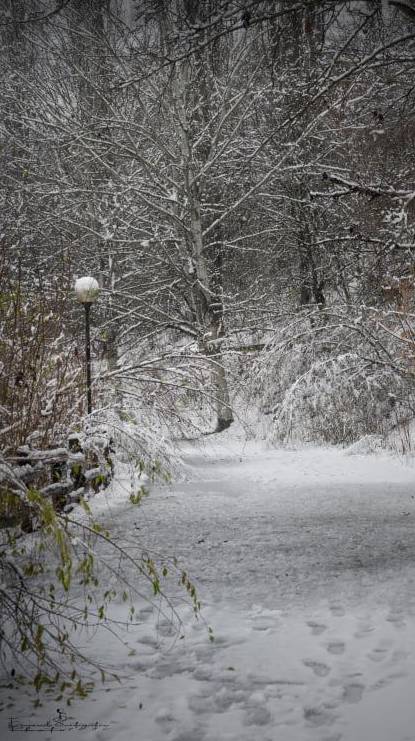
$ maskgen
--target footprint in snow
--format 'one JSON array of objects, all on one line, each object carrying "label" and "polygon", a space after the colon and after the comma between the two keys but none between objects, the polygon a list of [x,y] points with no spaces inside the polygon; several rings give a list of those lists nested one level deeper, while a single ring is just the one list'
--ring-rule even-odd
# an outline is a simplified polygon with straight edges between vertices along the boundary
[{"label": "footprint in snow", "polygon": [[160,663],[152,668],[147,674],[151,679],[163,679],[187,672],[191,672],[193,668],[191,664],[181,664],[173,660],[169,662]]},{"label": "footprint in snow", "polygon": [[232,705],[238,702],[243,702],[246,697],[245,693],[242,693],[243,695],[241,699],[241,693],[228,688],[221,688],[216,694],[213,701],[214,705],[215,712],[222,713],[229,709]]},{"label": "footprint in snow", "polygon": [[393,681],[405,678],[407,676],[405,672],[396,672],[385,677],[379,680],[370,687],[370,690],[377,690],[382,689],[390,685]]},{"label": "footprint in snow", "polygon": [[152,616],[154,608],[150,605],[149,605],[140,609],[138,613],[138,617],[140,621],[144,621],[150,617]]},{"label": "footprint in snow", "polygon": [[368,658],[372,661],[378,663],[384,660],[385,659],[388,652],[386,648],[376,648],[369,652],[368,654]]},{"label": "footprint in snow", "polygon": [[203,741],[206,735],[205,731],[200,728],[195,728],[190,730],[181,730],[175,735],[170,737],[170,741]]},{"label": "footprint in snow", "polygon": [[312,670],[315,675],[321,677],[327,676],[331,670],[328,666],[323,663],[311,660],[305,660],[303,662],[304,665]]},{"label": "footprint in snow", "polygon": [[161,707],[157,712],[155,716],[155,721],[161,725],[170,724],[176,720],[172,709],[167,707]]},{"label": "footprint in snow", "polygon": [[249,618],[253,630],[258,631],[265,631],[276,627],[280,619],[281,614],[279,610],[269,610],[257,605],[253,605]]},{"label": "footprint in snow", "polygon": [[151,635],[147,634],[138,638],[137,642],[145,646],[147,646],[154,649],[158,649],[160,646],[159,642],[156,637],[155,637]]},{"label": "footprint in snow", "polygon": [[328,643],[327,647],[327,651],[331,654],[336,655],[340,655],[344,653],[345,649],[345,645],[342,641],[338,641],[336,642],[332,642]]},{"label": "footprint in snow", "polygon": [[343,617],[346,613],[344,609],[340,604],[336,603],[330,605],[330,610],[333,616],[339,617]]},{"label": "footprint in snow", "polygon": [[391,613],[386,619],[388,622],[392,623],[394,627],[398,629],[402,629],[406,627],[406,623],[401,614],[397,613]]},{"label": "footprint in snow", "polygon": [[355,638],[360,639],[366,638],[371,632],[375,631],[375,627],[369,624],[363,624],[358,627],[358,629],[354,635]]},{"label": "footprint in snow", "polygon": [[253,619],[253,630],[258,631],[265,631],[275,627],[275,620],[269,617],[265,616],[258,616]]},{"label": "footprint in snow", "polygon": [[215,710],[212,697],[206,696],[202,694],[196,694],[198,695],[193,695],[188,698],[188,706],[191,711],[197,715],[212,712]]},{"label": "footprint in snow", "polygon": [[315,727],[320,727],[330,725],[336,720],[336,716],[323,707],[308,707],[303,709],[303,714],[305,719],[308,724]]},{"label": "footprint in snow", "polygon": [[247,711],[243,721],[244,726],[249,726],[256,725],[261,726],[268,725],[271,721],[271,713],[265,706],[261,706],[251,708]]},{"label": "footprint in snow", "polygon": [[193,672],[193,678],[198,681],[209,681],[211,680],[213,675],[211,669],[204,667],[197,667]]},{"label": "footprint in snow", "polygon": [[312,635],[313,635],[317,636],[322,634],[326,629],[327,631],[327,626],[323,624],[317,623],[313,621],[307,621],[307,626],[311,628]]},{"label": "footprint in snow", "polygon": [[177,635],[177,628],[172,621],[168,620],[160,620],[157,624],[157,632],[160,636],[165,637],[169,637]]},{"label": "footprint in snow", "polygon": [[343,701],[352,704],[360,702],[362,698],[364,689],[365,689],[364,685],[357,683],[351,683],[344,686],[343,695]]},{"label": "footprint in snow", "polygon": [[[195,650],[195,655],[197,660],[200,661],[208,661],[211,659],[212,653],[212,646],[210,643],[209,645],[203,646],[197,646]],[[215,640],[215,644],[216,646],[216,642]]]}]

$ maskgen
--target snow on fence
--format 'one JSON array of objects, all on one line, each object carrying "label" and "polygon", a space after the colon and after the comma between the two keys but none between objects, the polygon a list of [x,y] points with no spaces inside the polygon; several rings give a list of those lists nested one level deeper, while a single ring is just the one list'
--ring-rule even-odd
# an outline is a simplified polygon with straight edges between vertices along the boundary
[{"label": "snow on fence", "polygon": [[[14,477],[21,482],[29,489],[35,490],[46,498],[50,498],[56,511],[69,512],[89,490],[96,491],[107,486],[112,478],[113,468],[110,443],[105,444],[101,463],[96,452],[84,451],[79,435],[73,434],[68,438],[68,446],[44,450],[32,449],[27,444],[18,448],[15,455],[8,458],[7,463],[11,468]],[[0,513],[0,529],[18,524],[27,531],[33,530],[28,508],[20,509],[6,503]],[[5,502],[8,494],[13,496],[13,490],[7,486],[7,481],[2,481],[0,471],[0,492]]]}]

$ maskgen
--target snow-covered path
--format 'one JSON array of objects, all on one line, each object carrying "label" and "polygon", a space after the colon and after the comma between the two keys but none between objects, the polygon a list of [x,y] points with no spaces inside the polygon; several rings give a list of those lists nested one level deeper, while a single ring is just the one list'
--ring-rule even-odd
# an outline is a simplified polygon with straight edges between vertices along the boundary
[{"label": "snow-covered path", "polygon": [[[127,634],[128,649],[107,636],[96,636],[89,644],[126,678],[122,688],[99,687],[92,697],[69,712],[80,722],[109,724],[107,728],[77,730],[76,737],[101,741],[287,741],[415,741],[415,538],[415,470],[387,456],[348,456],[344,451],[320,449],[267,450],[263,444],[248,442],[224,434],[207,439],[203,450],[190,442],[182,447],[188,468],[185,482],[155,491],[139,511],[126,504],[121,491],[111,499],[111,531],[119,535],[134,527],[147,548],[178,556],[197,580],[206,622],[214,628],[215,642],[209,643],[205,624],[193,622],[190,607],[181,610],[186,627],[184,639],[172,640],[166,619],[158,619],[154,629],[154,614],[143,604],[141,608],[142,625]],[[54,712],[52,701],[32,716],[43,719]],[[4,739],[20,737],[5,728],[7,710],[0,721]],[[74,732],[59,732],[59,738],[74,738]]]},{"label": "snow-covered path", "polygon": [[396,606],[402,596],[408,602],[407,590],[402,594],[401,578],[407,570],[406,578],[411,582],[415,563],[415,471],[388,457],[350,456],[339,450],[315,448],[297,451],[269,450],[258,444],[239,445],[237,440],[221,444],[210,440],[205,450],[196,453],[188,445],[187,460],[191,467],[190,480],[148,503],[146,514],[151,515],[145,539],[146,544],[156,547],[161,541],[166,550],[181,556],[211,599],[226,600],[230,593],[232,603],[241,602],[243,606],[260,601],[264,606],[281,609],[297,605],[310,609],[312,604],[328,597],[360,603],[372,597],[377,604],[383,595]]}]

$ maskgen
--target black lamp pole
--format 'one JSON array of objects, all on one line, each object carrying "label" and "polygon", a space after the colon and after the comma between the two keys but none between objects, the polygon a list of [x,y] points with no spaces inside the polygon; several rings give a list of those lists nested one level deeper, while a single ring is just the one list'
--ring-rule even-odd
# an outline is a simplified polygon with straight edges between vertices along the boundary
[{"label": "black lamp pole", "polygon": [[85,346],[86,368],[87,411],[89,416],[92,411],[92,392],[91,353],[90,330],[90,312],[92,303],[95,301],[99,293],[99,285],[95,278],[87,276],[76,279],[74,287],[77,299],[84,305],[85,313]]},{"label": "black lamp pole", "polygon": [[87,410],[89,416],[92,411],[92,395],[91,368],[91,356],[90,333],[90,314],[91,302],[84,302],[85,314],[85,342],[86,364],[86,374],[87,396]]}]

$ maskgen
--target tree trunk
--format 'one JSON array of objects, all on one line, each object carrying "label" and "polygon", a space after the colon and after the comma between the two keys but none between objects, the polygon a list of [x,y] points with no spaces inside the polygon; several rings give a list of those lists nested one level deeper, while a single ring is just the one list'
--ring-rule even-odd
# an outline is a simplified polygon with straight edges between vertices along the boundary
[{"label": "tree trunk", "polygon": [[234,420],[232,408],[230,403],[230,399],[226,373],[223,363],[221,353],[219,352],[213,356],[211,364],[212,383],[213,391],[215,396],[216,424],[215,432],[221,432],[229,427]]},{"label": "tree trunk", "polygon": [[211,370],[211,384],[214,397],[217,420],[215,432],[228,428],[233,420],[226,374],[220,349],[216,341],[220,341],[224,335],[223,310],[221,294],[221,277],[220,254],[208,256],[203,236],[202,207],[199,183],[194,180],[195,163],[190,131],[191,127],[187,119],[186,88],[188,81],[189,67],[187,62],[177,67],[172,85],[177,116],[175,124],[184,164],[184,188],[187,199],[189,226],[189,231],[186,238],[188,249],[191,255],[195,273],[195,279],[192,286],[193,302],[199,335],[199,347],[208,359]]}]

